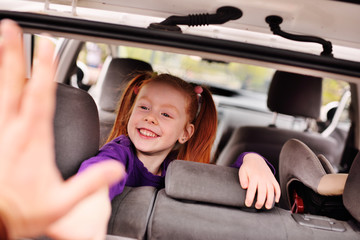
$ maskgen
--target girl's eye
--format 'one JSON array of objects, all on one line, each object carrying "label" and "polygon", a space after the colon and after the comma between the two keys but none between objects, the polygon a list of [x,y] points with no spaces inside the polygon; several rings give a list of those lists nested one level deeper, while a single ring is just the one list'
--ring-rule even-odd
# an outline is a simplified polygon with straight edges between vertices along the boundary
[{"label": "girl's eye", "polygon": [[148,110],[148,107],[144,106],[140,106],[140,109],[147,110]]},{"label": "girl's eye", "polygon": [[170,118],[170,115],[166,113],[162,113],[163,116]]}]

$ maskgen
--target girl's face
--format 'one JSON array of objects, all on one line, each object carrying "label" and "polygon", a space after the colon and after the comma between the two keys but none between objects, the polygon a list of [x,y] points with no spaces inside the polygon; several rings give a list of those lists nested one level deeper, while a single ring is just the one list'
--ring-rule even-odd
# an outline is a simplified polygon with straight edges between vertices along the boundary
[{"label": "girl's face", "polygon": [[167,84],[155,82],[150,82],[141,88],[136,99],[127,127],[129,137],[135,146],[138,154],[154,155],[158,155],[165,158],[173,148],[177,141],[183,144],[191,137],[194,131],[194,126],[188,122],[188,117],[186,112],[187,104],[186,96],[182,92]]}]

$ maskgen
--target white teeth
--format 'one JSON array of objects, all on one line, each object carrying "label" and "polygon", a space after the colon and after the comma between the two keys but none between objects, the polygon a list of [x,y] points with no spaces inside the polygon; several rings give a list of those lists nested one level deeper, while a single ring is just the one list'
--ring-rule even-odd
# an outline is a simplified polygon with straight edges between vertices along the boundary
[{"label": "white teeth", "polygon": [[140,133],[145,136],[150,137],[156,137],[157,135],[152,132],[149,131],[144,129],[140,129]]}]

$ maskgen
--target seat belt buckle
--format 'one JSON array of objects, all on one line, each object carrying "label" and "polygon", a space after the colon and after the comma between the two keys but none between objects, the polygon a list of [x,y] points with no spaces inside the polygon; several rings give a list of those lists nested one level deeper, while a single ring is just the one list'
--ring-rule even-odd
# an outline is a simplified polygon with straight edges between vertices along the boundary
[{"label": "seat belt buckle", "polygon": [[297,194],[295,190],[293,192],[293,198],[294,202],[291,208],[291,212],[294,213],[304,213],[304,203],[302,198]]}]

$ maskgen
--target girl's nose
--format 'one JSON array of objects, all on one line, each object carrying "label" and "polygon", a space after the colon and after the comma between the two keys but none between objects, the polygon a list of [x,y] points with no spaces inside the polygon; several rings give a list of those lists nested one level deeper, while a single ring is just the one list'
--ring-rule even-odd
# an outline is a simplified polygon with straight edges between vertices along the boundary
[{"label": "girl's nose", "polygon": [[157,125],[158,124],[157,120],[152,114],[148,114],[147,117],[146,115],[144,120],[149,123],[152,124],[153,124]]}]

